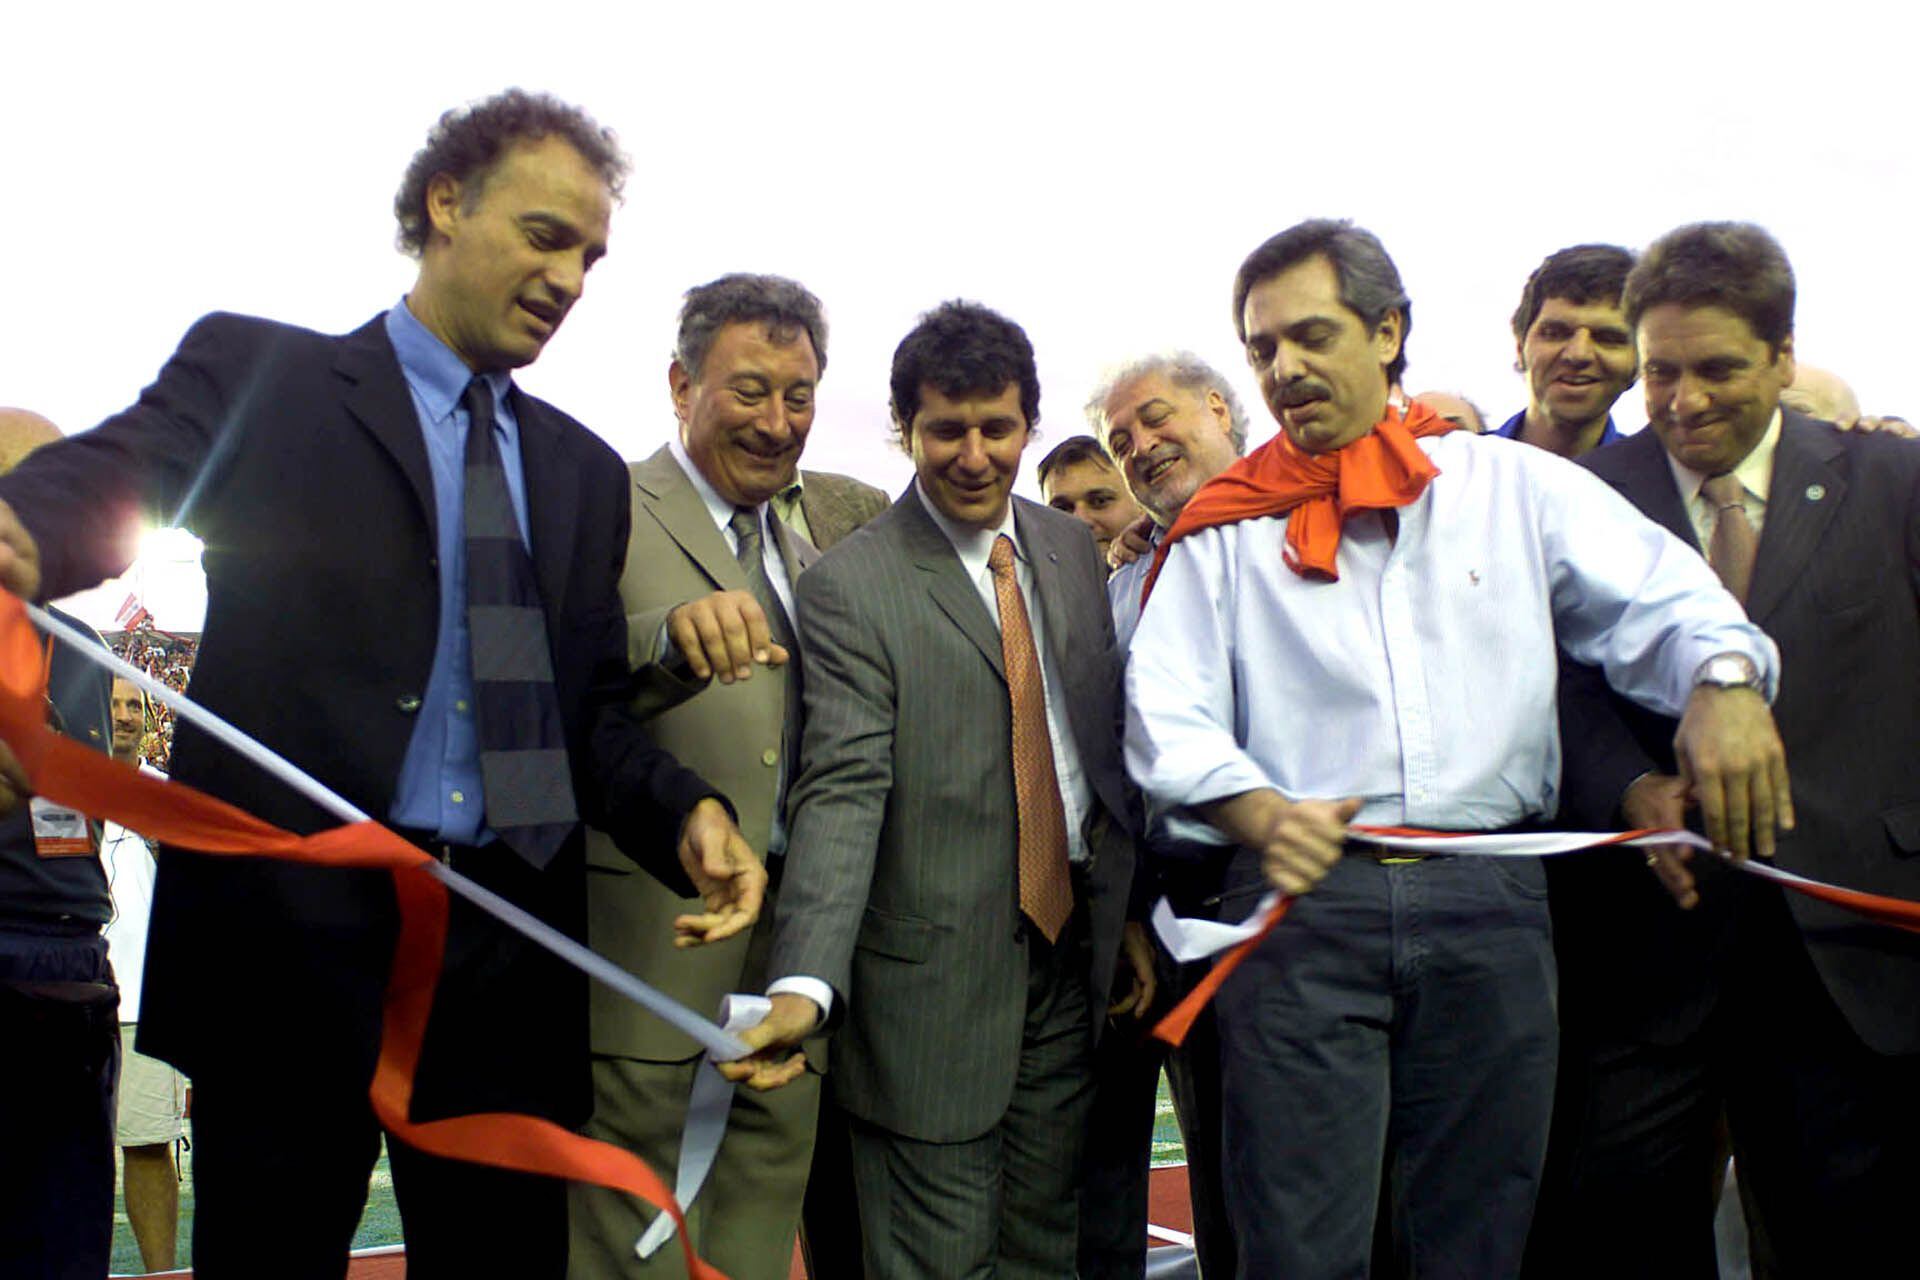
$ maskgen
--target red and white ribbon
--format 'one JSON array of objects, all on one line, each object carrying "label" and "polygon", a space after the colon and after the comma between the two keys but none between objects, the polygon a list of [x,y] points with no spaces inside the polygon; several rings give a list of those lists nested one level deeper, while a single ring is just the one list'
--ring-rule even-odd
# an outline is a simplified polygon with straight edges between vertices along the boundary
[{"label": "red and white ribbon", "polygon": [[[1176,916],[1164,897],[1156,904],[1151,918],[1156,933],[1175,960],[1185,963],[1222,955],[1207,976],[1155,1026],[1154,1036],[1175,1045],[1181,1043],[1197,1016],[1225,980],[1284,918],[1293,899],[1274,891],[1265,895],[1244,922],[1232,925]],[[1694,832],[1679,829],[1643,830],[1610,833],[1546,832],[1506,833],[1441,833],[1411,828],[1351,826],[1350,833],[1372,845],[1404,852],[1409,857],[1437,854],[1506,857],[1551,856],[1606,846],[1635,847],[1685,846],[1713,853],[1712,843]],[[1788,889],[1842,907],[1886,925],[1920,933],[1920,903],[1862,892],[1795,875],[1754,857],[1736,861],[1724,855],[1739,870],[1779,883]]]}]

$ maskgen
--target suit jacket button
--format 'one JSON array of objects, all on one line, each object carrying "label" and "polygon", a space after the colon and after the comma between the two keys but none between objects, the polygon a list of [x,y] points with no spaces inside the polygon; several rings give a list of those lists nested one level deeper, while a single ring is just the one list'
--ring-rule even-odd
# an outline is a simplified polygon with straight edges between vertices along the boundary
[{"label": "suit jacket button", "polygon": [[395,707],[399,712],[410,715],[418,712],[422,704],[422,699],[418,696],[409,694],[400,696],[395,702]]},{"label": "suit jacket button", "polygon": [[778,752],[771,747],[763,751],[761,757],[763,765],[770,767],[777,765],[779,758]]}]

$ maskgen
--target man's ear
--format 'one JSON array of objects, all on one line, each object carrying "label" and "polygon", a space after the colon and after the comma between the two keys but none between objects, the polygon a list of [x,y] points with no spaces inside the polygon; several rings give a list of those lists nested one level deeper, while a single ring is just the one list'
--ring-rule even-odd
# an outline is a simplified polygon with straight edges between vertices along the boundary
[{"label": "man's ear", "polygon": [[430,233],[449,237],[464,214],[464,189],[460,181],[448,173],[440,172],[429,178],[425,195],[425,205]]},{"label": "man's ear", "polygon": [[691,414],[693,378],[676,356],[670,363],[668,373],[669,390],[676,417],[683,427],[689,422]]},{"label": "man's ear", "polygon": [[1380,363],[1383,368],[1393,363],[1400,356],[1405,334],[1405,317],[1402,309],[1396,308],[1386,313],[1373,335]]}]

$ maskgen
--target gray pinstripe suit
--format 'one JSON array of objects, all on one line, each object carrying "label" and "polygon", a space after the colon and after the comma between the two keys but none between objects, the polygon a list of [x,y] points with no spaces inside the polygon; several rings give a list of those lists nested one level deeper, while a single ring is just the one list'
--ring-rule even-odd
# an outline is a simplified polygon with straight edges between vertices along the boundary
[{"label": "gray pinstripe suit", "polygon": [[[989,1134],[1008,1117],[1030,1040],[1029,979],[1036,962],[1017,909],[1016,820],[1008,705],[998,629],[951,546],[911,488],[893,507],[824,555],[798,582],[798,624],[809,664],[803,767],[791,791],[792,819],[770,974],[820,977],[834,986],[839,1027],[830,1082],[842,1105],[865,1124],[919,1143],[960,1144]],[[1072,1070],[1083,1074],[1111,982],[1134,871],[1130,794],[1119,755],[1121,655],[1115,650],[1100,558],[1082,525],[1045,507],[1015,498],[1015,524],[1030,563],[1051,670],[1063,682],[1073,738],[1096,800],[1086,831],[1092,864],[1076,884],[1076,916],[1088,941],[1087,1002],[1093,1010]],[[1063,1140],[1058,1161],[1071,1184],[1076,1143]]]}]

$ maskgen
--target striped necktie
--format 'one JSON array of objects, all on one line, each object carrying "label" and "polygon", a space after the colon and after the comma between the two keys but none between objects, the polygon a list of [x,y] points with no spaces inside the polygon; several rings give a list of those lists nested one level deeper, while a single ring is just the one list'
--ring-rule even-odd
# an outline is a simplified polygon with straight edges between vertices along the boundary
[{"label": "striped necktie", "polygon": [[464,462],[464,520],[467,615],[486,826],[537,869],[547,866],[578,820],[545,618],[530,555],[522,540],[496,438],[492,390],[483,378],[474,378],[461,397],[469,417]]}]

